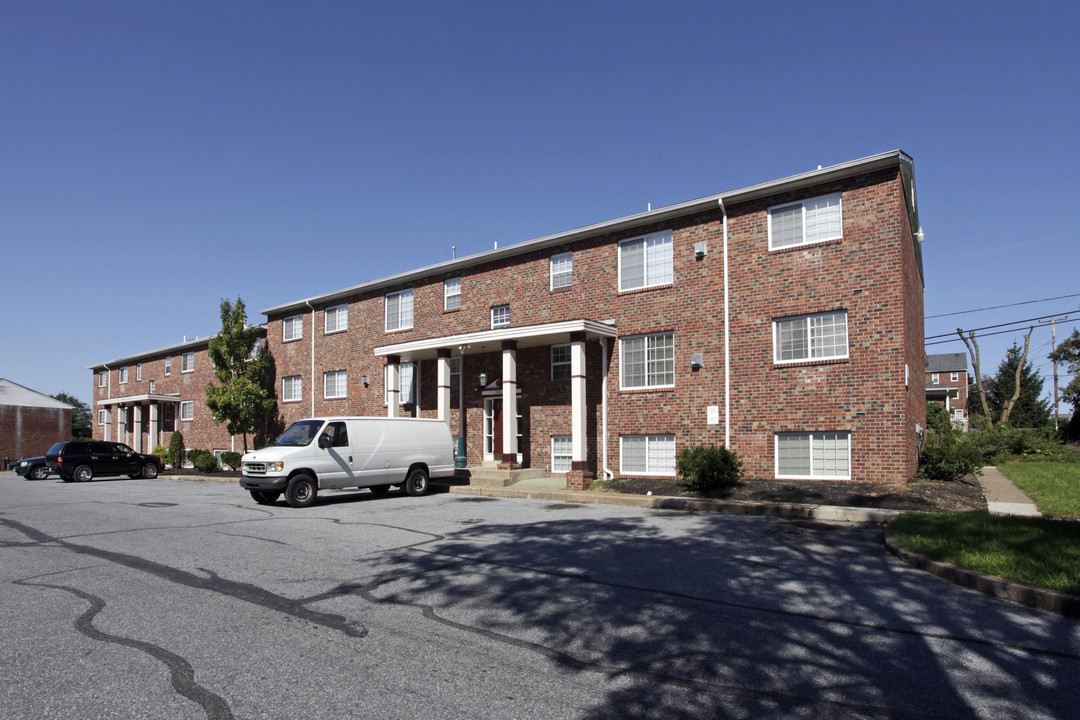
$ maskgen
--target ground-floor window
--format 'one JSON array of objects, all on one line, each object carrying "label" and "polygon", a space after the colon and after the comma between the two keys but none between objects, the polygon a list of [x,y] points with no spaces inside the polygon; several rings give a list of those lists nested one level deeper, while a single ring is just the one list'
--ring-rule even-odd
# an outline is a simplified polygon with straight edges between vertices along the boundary
[{"label": "ground-floor window", "polygon": [[563,473],[571,471],[572,467],[572,436],[553,436],[551,448],[552,468],[552,472],[559,473]]},{"label": "ground-floor window", "polygon": [[640,474],[670,476],[675,476],[675,437],[672,433],[662,435],[625,435],[620,437],[620,474]]},{"label": "ground-floor window", "polygon": [[850,432],[809,432],[807,433],[780,433],[775,436],[776,462],[776,477],[786,479],[850,479]]}]

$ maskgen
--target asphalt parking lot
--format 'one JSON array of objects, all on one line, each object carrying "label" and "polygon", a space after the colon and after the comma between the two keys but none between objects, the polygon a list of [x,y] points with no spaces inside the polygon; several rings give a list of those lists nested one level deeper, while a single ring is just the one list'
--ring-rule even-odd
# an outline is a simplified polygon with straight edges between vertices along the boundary
[{"label": "asphalt parking lot", "polygon": [[910,718],[1075,717],[1080,661],[1080,624],[950,585],[902,564],[883,548],[880,528],[837,523],[444,494],[415,498],[355,491],[324,494],[311,509],[256,505],[237,485],[162,480],[28,481],[2,473],[5,502],[0,513],[3,690],[3,717],[381,718],[886,717]]}]

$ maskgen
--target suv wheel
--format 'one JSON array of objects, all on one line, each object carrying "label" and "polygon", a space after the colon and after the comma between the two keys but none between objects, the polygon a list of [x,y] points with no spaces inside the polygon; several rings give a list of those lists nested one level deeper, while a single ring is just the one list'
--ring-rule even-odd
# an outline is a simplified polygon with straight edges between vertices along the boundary
[{"label": "suv wheel", "polygon": [[146,479],[153,479],[157,477],[158,473],[158,468],[156,464],[152,463],[146,463],[142,469],[142,477]]},{"label": "suv wheel", "polygon": [[38,465],[33,468],[28,475],[31,478],[35,480],[43,480],[47,478],[49,472],[47,467]]},{"label": "suv wheel", "polygon": [[88,465],[81,465],[76,467],[73,473],[74,480],[78,482],[87,482],[91,481],[94,475],[92,467]]}]

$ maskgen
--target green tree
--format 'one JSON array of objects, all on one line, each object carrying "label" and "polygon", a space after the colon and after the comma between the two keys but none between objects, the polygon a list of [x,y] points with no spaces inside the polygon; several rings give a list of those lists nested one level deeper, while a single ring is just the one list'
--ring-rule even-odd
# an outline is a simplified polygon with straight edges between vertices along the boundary
[{"label": "green tree", "polygon": [[[1018,345],[1014,343],[1007,351],[994,377],[982,378],[991,419],[995,422],[1003,421],[1013,427],[1043,428],[1051,417],[1048,402],[1041,398],[1044,381],[1036,372]],[[972,403],[969,398],[969,411],[974,417],[984,414],[980,403]],[[1016,393],[1018,377],[1020,385],[1020,391],[1007,416],[1003,419],[1006,409]]]},{"label": "green tree", "polygon": [[1065,364],[1073,378],[1060,392],[1061,398],[1074,406],[1074,417],[1080,410],[1080,330],[1074,330],[1071,336],[1058,345],[1057,349],[1047,357],[1056,362]]},{"label": "green tree", "polygon": [[92,413],[90,408],[84,403],[73,396],[63,392],[51,396],[55,399],[73,407],[72,420],[72,439],[79,440],[89,440],[92,434],[91,430],[92,426]]},{"label": "green tree", "polygon": [[225,423],[229,435],[243,435],[244,453],[248,452],[247,435],[255,432],[261,423],[273,416],[276,406],[270,381],[270,357],[264,345],[259,342],[259,330],[248,326],[245,306],[238,296],[235,305],[223,299],[220,306],[222,325],[220,333],[210,339],[208,352],[213,364],[217,384],[209,383],[206,388],[207,406],[211,411],[215,424]]}]

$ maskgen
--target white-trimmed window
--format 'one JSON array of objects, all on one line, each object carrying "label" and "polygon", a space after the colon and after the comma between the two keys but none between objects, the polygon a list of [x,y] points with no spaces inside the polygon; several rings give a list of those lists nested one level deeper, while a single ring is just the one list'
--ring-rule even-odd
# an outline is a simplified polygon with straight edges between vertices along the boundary
[{"label": "white-trimmed window", "polygon": [[214,456],[217,461],[220,468],[225,470],[225,466],[222,460],[222,455],[228,451],[221,449],[215,449],[211,452],[213,452]]},{"label": "white-trimmed window", "polygon": [[932,373],[931,376],[931,384],[934,385],[938,385],[940,382],[940,377],[939,373]]},{"label": "white-trimmed window", "polygon": [[282,382],[282,402],[293,402],[302,400],[302,379],[300,375],[283,377]]},{"label": "white-trimmed window", "polygon": [[118,383],[122,384],[126,384],[128,381],[128,367],[118,368]]},{"label": "white-trimmed window", "polygon": [[654,334],[628,337],[620,339],[621,389],[669,387],[674,385],[674,348],[672,331]]},{"label": "white-trimmed window", "polygon": [[180,421],[192,421],[194,418],[194,401],[182,401],[180,404]]},{"label": "white-trimmed window", "polygon": [[107,417],[105,409],[99,409],[97,414],[98,420],[98,425],[106,425],[106,417]]},{"label": "white-trimmed window", "polygon": [[301,315],[287,316],[283,320],[283,341],[291,341],[303,338],[303,320]]},{"label": "white-trimmed window", "polygon": [[444,310],[455,310],[460,308],[461,302],[461,278],[454,278],[444,281]]},{"label": "white-trimmed window", "polygon": [[959,373],[957,372],[951,372],[950,378],[951,382],[958,382],[959,380]]},{"label": "white-trimmed window", "polygon": [[385,298],[385,326],[386,332],[413,328],[413,289],[387,294]]},{"label": "white-trimmed window", "polygon": [[98,373],[98,387],[105,387],[107,382],[107,371],[102,371]]},{"label": "white-trimmed window", "polygon": [[850,479],[850,432],[812,432],[810,433],[780,433],[775,435],[776,477],[784,479]]},{"label": "white-trimmed window", "polygon": [[492,329],[506,327],[510,326],[511,317],[510,304],[495,306],[491,308],[491,325]]},{"label": "white-trimmed window", "polygon": [[844,310],[774,320],[774,354],[775,362],[780,363],[848,358],[847,314]]},{"label": "white-trimmed window", "polygon": [[551,256],[550,263],[550,288],[552,290],[571,286],[573,281],[573,255],[571,251]]},{"label": "white-trimmed window", "polygon": [[[416,363],[401,363],[398,365],[399,393],[399,405],[417,402],[416,397],[416,392],[418,371]],[[384,403],[389,405],[389,385],[388,378],[389,366],[384,366],[384,388],[386,388],[384,395]]]},{"label": "white-trimmed window", "polygon": [[572,346],[569,344],[551,345],[551,379],[554,381],[570,381],[572,374]]},{"label": "white-trimmed window", "polygon": [[624,291],[673,283],[673,237],[671,231],[663,231],[620,242],[618,247],[619,263],[619,290]]},{"label": "white-trimmed window", "polygon": [[963,408],[955,408],[953,411],[954,418],[959,419],[963,419],[964,412]]},{"label": "white-trimmed window", "polygon": [[150,382],[149,380],[149,391],[150,395],[155,393],[156,385],[155,381],[151,380]]},{"label": "white-trimmed window", "polygon": [[768,209],[769,250],[774,250],[827,241],[842,238],[842,219],[841,196],[839,192],[794,203],[776,206]]},{"label": "white-trimmed window", "polygon": [[140,363],[136,365],[136,380],[141,382],[142,378],[142,364]]},{"label": "white-trimmed window", "polygon": [[551,440],[551,471],[557,473],[565,473],[572,470],[572,436],[553,436]]},{"label": "white-trimmed window", "polygon": [[181,359],[181,373],[189,373],[194,371],[194,352],[187,352],[182,354]]},{"label": "white-trimmed window", "polygon": [[648,475],[675,476],[675,437],[672,433],[661,435],[620,435],[620,473],[624,475]]},{"label": "white-trimmed window", "polygon": [[171,375],[172,361],[172,356],[167,356],[164,361],[164,373],[167,377]]},{"label": "white-trimmed window", "polygon": [[324,398],[328,399],[337,398],[344,398],[347,394],[347,372],[344,370],[324,372]]},{"label": "white-trimmed window", "polygon": [[327,308],[324,313],[325,317],[325,333],[331,333],[348,330],[348,306],[343,304]]}]

